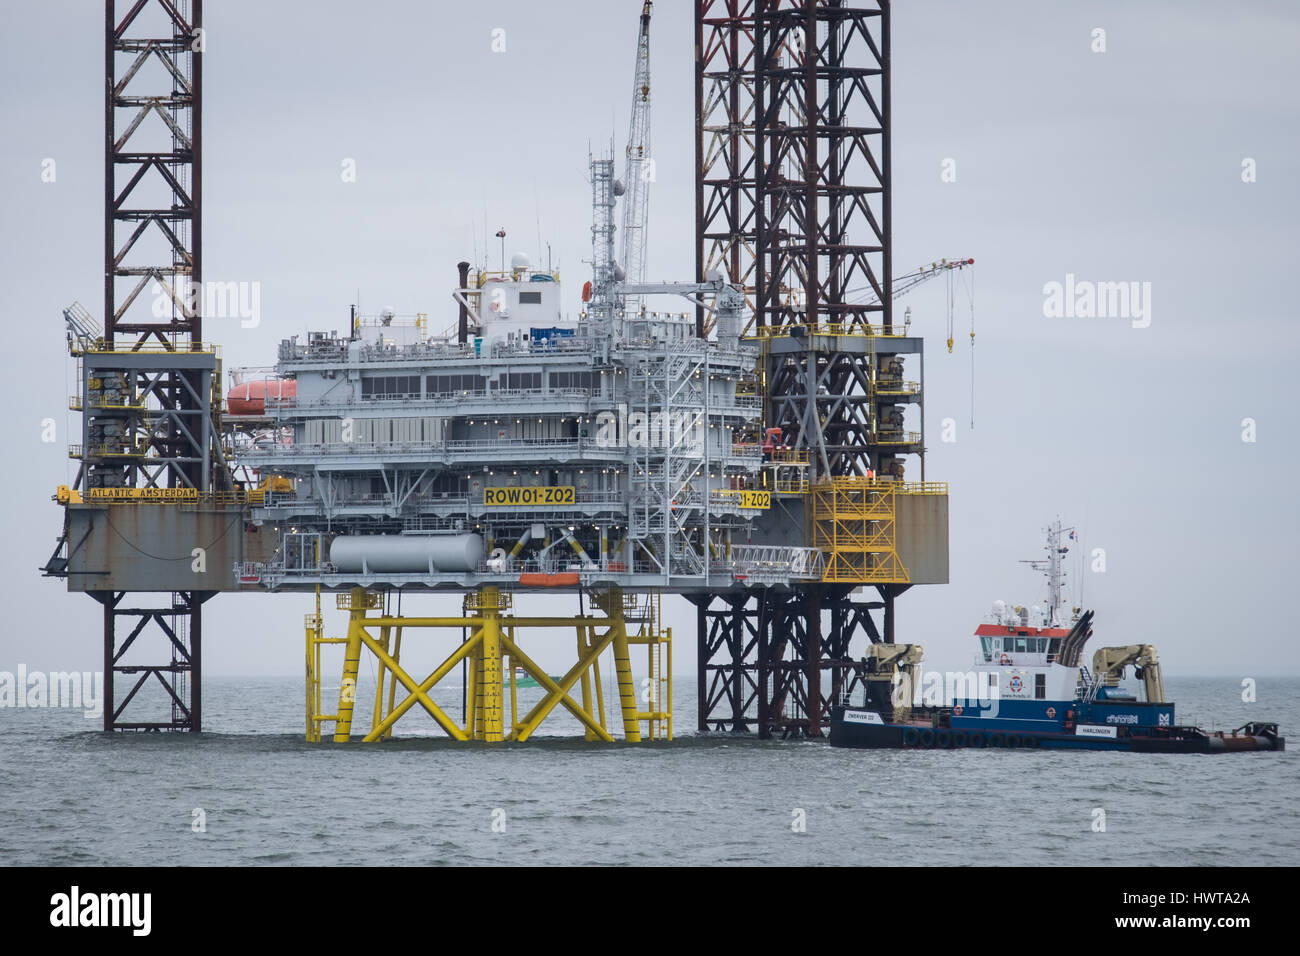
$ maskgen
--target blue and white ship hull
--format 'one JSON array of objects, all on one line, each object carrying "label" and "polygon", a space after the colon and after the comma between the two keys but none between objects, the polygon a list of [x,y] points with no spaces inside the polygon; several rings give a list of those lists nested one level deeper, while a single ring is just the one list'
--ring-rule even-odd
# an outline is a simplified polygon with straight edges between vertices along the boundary
[{"label": "blue and white ship hull", "polygon": [[829,736],[832,746],[863,749],[876,748],[931,749],[1025,749],[1044,748],[1124,751],[1154,753],[1219,753],[1249,751],[1285,750],[1285,738],[1279,735],[1276,723],[1251,723],[1231,732],[1212,733],[1193,727],[1175,726],[1159,727],[1120,725],[1103,723],[1021,719],[971,720],[944,718],[942,710],[934,715],[937,719],[914,719],[906,723],[887,723],[878,712],[848,706],[834,708]]}]

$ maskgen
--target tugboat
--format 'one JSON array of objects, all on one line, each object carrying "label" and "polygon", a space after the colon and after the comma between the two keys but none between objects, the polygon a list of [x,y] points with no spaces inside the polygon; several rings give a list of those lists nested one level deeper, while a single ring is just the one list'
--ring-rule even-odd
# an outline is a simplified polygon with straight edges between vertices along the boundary
[{"label": "tugboat", "polygon": [[[521,666],[514,667],[513,685],[519,688],[536,688],[541,686],[539,682],[527,673],[527,671]],[[509,675],[507,675],[507,681],[509,681]]]},{"label": "tugboat", "polygon": [[[1074,608],[1068,626],[1063,622],[1064,534],[1075,535],[1056,521],[1047,530],[1047,559],[1028,562],[1048,577],[1049,601],[1047,608],[1011,607],[996,601],[989,619],[975,628],[979,646],[973,669],[965,674],[920,674],[923,651],[919,645],[875,644],[861,663],[865,690],[860,707],[847,701],[833,709],[829,742],[836,747],[932,749],[973,748],[1061,748],[1166,753],[1221,753],[1285,749],[1276,723],[1250,722],[1230,732],[1214,732],[1175,723],[1175,704],[1166,700],[1157,652],[1151,644],[1100,648],[1094,655],[1091,670],[1081,663],[1083,648],[1092,633],[1093,612]],[[1141,700],[1118,689],[1125,672],[1130,665],[1145,691]]]}]

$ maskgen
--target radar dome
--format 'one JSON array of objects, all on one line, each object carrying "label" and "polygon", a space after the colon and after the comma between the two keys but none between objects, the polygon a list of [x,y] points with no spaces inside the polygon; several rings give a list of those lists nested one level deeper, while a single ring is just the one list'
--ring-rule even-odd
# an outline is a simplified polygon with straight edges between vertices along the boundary
[{"label": "radar dome", "polygon": [[511,271],[527,271],[531,265],[529,258],[526,253],[521,252],[517,252],[511,256]]}]

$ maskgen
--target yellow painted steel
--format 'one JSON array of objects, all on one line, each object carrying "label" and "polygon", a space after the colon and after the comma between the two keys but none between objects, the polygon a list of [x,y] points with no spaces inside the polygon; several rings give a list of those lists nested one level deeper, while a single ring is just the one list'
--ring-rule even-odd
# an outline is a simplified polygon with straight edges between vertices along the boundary
[{"label": "yellow painted steel", "polygon": [[374,654],[390,668],[411,694],[378,724],[364,739],[367,743],[380,739],[388,729],[411,706],[418,701],[421,705],[447,733],[457,739],[469,738],[428,695],[428,691],[444,676],[464,653],[464,649],[476,646],[477,642],[470,641],[421,684],[417,685],[407,672],[400,667],[375,640],[362,632],[362,641]]},{"label": "yellow painted steel", "polygon": [[820,549],[826,558],[822,581],[840,583],[910,583],[910,574],[899,558],[896,547],[896,495],[948,495],[947,483],[910,483],[856,476],[834,477],[811,484],[808,496],[812,547]]},{"label": "yellow painted steel", "polygon": [[[608,726],[606,720],[606,711],[599,656],[591,656],[591,664],[590,671],[595,693],[597,718],[602,730],[608,731]],[[594,638],[593,631],[588,627],[587,632],[587,646],[589,650],[594,644]],[[599,740],[599,735],[593,733],[593,737]]]},{"label": "yellow painted steel", "polygon": [[610,640],[613,650],[616,681],[619,692],[625,739],[631,742],[640,742],[640,733],[635,686],[632,675],[627,631],[623,610],[623,591],[618,588],[611,588],[603,597],[603,602],[598,601],[598,606],[603,606],[610,618]]},{"label": "yellow painted steel", "polygon": [[511,734],[516,732],[519,724],[518,711],[517,680],[515,669],[514,659],[510,657],[505,657],[505,670],[508,678],[510,690],[510,703],[511,721],[510,730]]},{"label": "yellow painted steel", "polygon": [[497,606],[498,588],[485,586],[480,593],[480,639],[475,657],[477,676],[474,704],[475,712],[474,739],[489,742],[498,742],[504,739],[503,720],[502,645]]},{"label": "yellow painted steel", "polygon": [[[671,631],[658,628],[661,611],[657,593],[640,599],[616,589],[592,595],[592,605],[604,614],[517,617],[510,613],[511,595],[493,586],[466,594],[460,617],[411,617],[385,612],[381,595],[356,588],[336,596],[338,607],[349,612],[347,637],[325,639],[317,594],[317,613],[306,616],[306,737],[319,742],[322,722],[333,721],[335,742],[351,740],[362,652],[373,654],[377,671],[367,742],[392,738],[394,725],[417,704],[454,740],[526,741],[558,706],[581,722],[585,739],[611,742],[601,681],[600,658],[608,650],[613,655],[624,741],[671,739]],[[518,644],[520,629],[574,627],[578,659],[558,681],[549,676]],[[461,641],[433,672],[419,682],[400,663],[403,636],[411,629],[460,630]],[[337,714],[321,713],[321,646],[335,643],[345,645]],[[460,665],[467,665],[467,706],[463,728],[434,701],[435,686]],[[646,644],[649,678],[643,699],[648,707],[639,711],[629,647]],[[519,688],[515,667],[537,682],[544,696],[521,717]],[[510,683],[509,726],[505,724],[505,680]],[[641,624],[634,633],[628,625],[628,615]],[[407,695],[398,701],[397,684],[404,686]],[[570,695],[579,686],[581,704]]]},{"label": "yellow painted steel", "polygon": [[865,337],[906,338],[908,333],[903,329],[896,327],[887,329],[885,326],[854,323],[817,323],[810,326],[806,324],[795,326],[784,325],[774,326],[763,326],[751,329],[745,339],[749,341],[756,339],[762,342],[774,337],[786,336],[795,328],[803,329],[807,335],[842,337]]},{"label": "yellow painted steel", "polygon": [[[586,711],[569,697],[570,690],[590,664],[589,660],[580,660],[571,667],[558,684],[508,639],[504,643],[513,656],[517,656],[521,665],[548,692],[546,697],[525,716],[511,738],[520,742],[525,741],[548,714],[558,705],[562,705],[600,739],[612,743],[613,737]],[[595,643],[591,653],[593,657],[603,651],[612,639],[614,628],[610,627],[603,638]],[[634,739],[625,735],[626,741],[635,742],[640,737]]]},{"label": "yellow painted steel", "polygon": [[629,644],[646,644],[648,676],[641,700],[651,706],[649,710],[638,712],[638,719],[647,722],[647,739],[672,739],[672,661],[671,648],[672,628],[659,629],[662,616],[661,595],[656,590],[641,599],[634,595],[624,596],[626,616],[641,622],[637,632],[628,636]]},{"label": "yellow painted steel", "polygon": [[321,635],[320,593],[318,585],[316,596],[316,612],[305,616],[305,652],[306,694],[305,701],[306,739],[310,742],[315,742],[320,740],[319,724],[316,718],[319,711],[319,646],[317,642]]},{"label": "yellow painted steel", "polygon": [[[387,710],[391,713],[394,707],[396,688],[398,681],[395,671],[389,670],[389,692]],[[399,625],[395,630],[395,639],[393,655],[393,659],[400,664],[400,659],[402,639],[402,629]],[[392,728],[390,724],[382,734],[385,739],[391,738]]]},{"label": "yellow painted steel", "polygon": [[[584,669],[580,675],[581,698],[581,708],[591,714],[593,705],[591,669]],[[580,624],[576,629],[578,658],[582,660],[586,657],[590,644],[589,631]],[[589,741],[597,739],[595,731],[588,727],[584,729],[584,738]],[[604,711],[603,702],[600,711],[600,723],[604,727]]]},{"label": "yellow painted steel", "polygon": [[[334,742],[345,742],[350,741],[352,720],[356,694],[367,600],[366,592],[359,588],[353,588],[349,596],[348,607],[350,613],[348,634],[346,640],[344,664],[339,693],[338,718],[335,723]],[[340,606],[345,595],[339,594]]]},{"label": "yellow painted steel", "polygon": [[[376,692],[374,696],[371,732],[377,728],[382,718],[383,698],[383,690],[386,666],[381,658],[377,667],[376,681]],[[381,629],[380,644],[385,654],[389,656],[391,641],[391,627],[383,627]]]}]

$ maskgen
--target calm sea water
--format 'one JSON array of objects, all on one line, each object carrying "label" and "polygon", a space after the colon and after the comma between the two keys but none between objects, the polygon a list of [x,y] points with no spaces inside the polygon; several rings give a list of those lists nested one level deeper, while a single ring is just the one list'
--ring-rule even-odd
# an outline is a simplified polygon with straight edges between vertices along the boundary
[{"label": "calm sea water", "polygon": [[[103,735],[77,711],[0,709],[0,865],[267,864],[810,864],[897,865],[962,864],[1297,865],[1300,861],[1295,752],[1209,757],[1027,751],[874,752],[833,749],[823,742],[758,741],[752,737],[695,736],[693,680],[677,684],[675,741],[651,745],[596,745],[551,737],[520,745],[486,746],[407,736],[382,745],[308,745],[301,740],[301,682],[295,679],[207,679],[204,735]],[[1239,685],[1231,679],[1167,680],[1181,718],[1224,729],[1252,719],[1277,719],[1300,751],[1300,679],[1262,681],[1256,704],[1241,703]],[[565,715],[549,732],[575,734],[578,725]],[[203,809],[207,832],[192,831],[195,809]],[[1105,810],[1105,832],[1094,832],[1095,808]],[[429,722],[407,732],[432,734]]]}]

